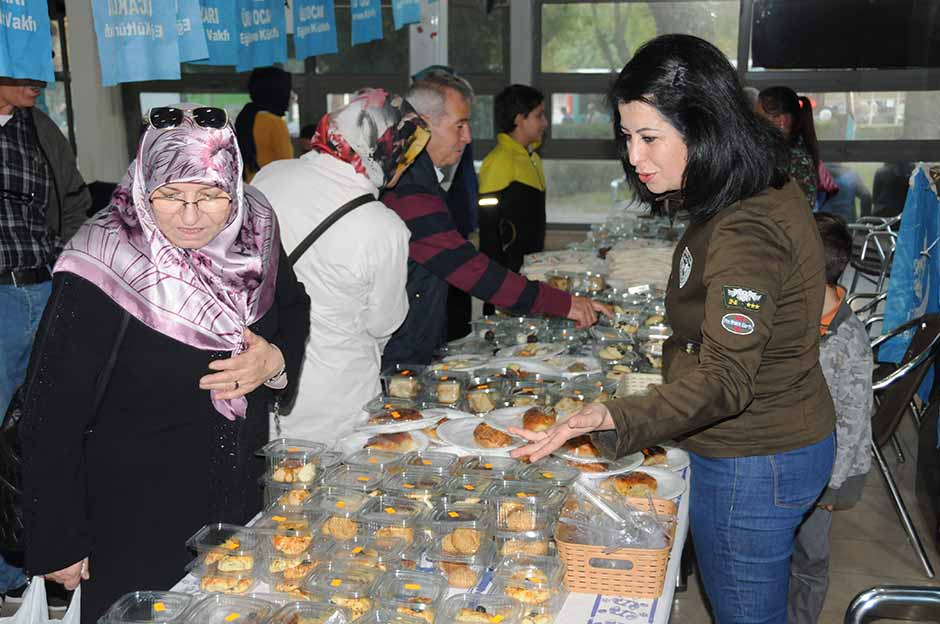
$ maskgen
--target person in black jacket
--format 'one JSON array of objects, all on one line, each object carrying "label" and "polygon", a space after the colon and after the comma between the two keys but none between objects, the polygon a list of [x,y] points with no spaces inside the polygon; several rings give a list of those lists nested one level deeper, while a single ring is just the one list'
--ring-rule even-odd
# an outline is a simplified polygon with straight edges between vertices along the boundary
[{"label": "person in black jacket", "polygon": [[[25,563],[30,574],[41,574],[72,589],[82,582],[81,620],[93,623],[120,595],[139,588],[169,589],[180,577],[190,557],[184,544],[202,525],[213,522],[246,523],[262,506],[258,481],[265,466],[253,453],[268,441],[268,407],[277,391],[288,391],[296,381],[309,328],[309,300],[282,251],[274,213],[264,196],[242,182],[241,160],[234,133],[222,109],[153,109],[139,151],[106,210],[85,224],[68,245],[54,268],[53,293],[40,325],[29,367],[23,419],[20,428],[23,456]],[[96,406],[98,384],[104,391]]]}]

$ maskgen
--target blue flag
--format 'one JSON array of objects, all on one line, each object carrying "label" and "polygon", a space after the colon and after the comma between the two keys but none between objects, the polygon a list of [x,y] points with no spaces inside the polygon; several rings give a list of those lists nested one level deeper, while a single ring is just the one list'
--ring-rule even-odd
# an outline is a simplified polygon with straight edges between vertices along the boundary
[{"label": "blue flag", "polygon": [[46,0],[22,0],[15,2],[0,2],[0,76],[12,78],[30,79],[53,83],[55,79],[53,66],[51,33]]},{"label": "blue flag", "polygon": [[[901,225],[892,264],[883,324],[883,333],[922,315],[937,313],[940,308],[940,205],[937,194],[924,171],[918,168],[913,175],[914,183],[909,190],[902,215]],[[900,362],[911,341],[914,331],[913,329],[881,345],[878,354],[879,361]],[[932,375],[928,375],[920,389],[921,396],[926,400],[932,383]]]},{"label": "blue flag", "polygon": [[333,0],[295,0],[294,7],[294,44],[296,58],[300,59],[323,54],[332,54],[338,51],[335,23],[335,10]]},{"label": "blue flag", "polygon": [[102,86],[111,86],[119,83],[150,80],[178,80],[180,76],[180,58],[178,45],[176,4],[172,2],[152,2],[148,0],[93,0],[92,5],[102,76]]},{"label": "blue flag", "polygon": [[201,8],[198,0],[178,0],[177,21],[177,29],[180,58],[182,62],[208,59],[209,55],[205,32],[202,20]]},{"label": "blue flag", "polygon": [[420,22],[421,18],[420,7],[420,0],[392,0],[392,4],[394,24],[395,29],[398,30],[407,24]]},{"label": "blue flag", "polygon": [[287,57],[286,22],[284,0],[238,0],[239,13],[238,58],[236,70],[240,72],[285,62]]},{"label": "blue flag", "polygon": [[200,0],[202,11],[202,20],[207,42],[208,52],[208,60],[201,63],[208,65],[236,65],[238,61],[238,9],[235,0]]},{"label": "blue flag", "polygon": [[356,45],[383,38],[381,7],[381,0],[351,0],[350,6],[351,18],[351,44]]}]

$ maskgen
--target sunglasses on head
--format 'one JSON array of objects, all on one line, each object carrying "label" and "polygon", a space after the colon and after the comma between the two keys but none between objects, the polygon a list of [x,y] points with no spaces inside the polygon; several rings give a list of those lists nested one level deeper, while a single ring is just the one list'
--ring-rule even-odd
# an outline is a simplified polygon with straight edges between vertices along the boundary
[{"label": "sunglasses on head", "polygon": [[172,107],[155,107],[150,109],[146,119],[149,125],[157,129],[177,127],[182,124],[184,117],[190,117],[198,127],[218,129],[224,127],[228,121],[227,113],[224,109],[216,107],[199,107],[188,110]]}]

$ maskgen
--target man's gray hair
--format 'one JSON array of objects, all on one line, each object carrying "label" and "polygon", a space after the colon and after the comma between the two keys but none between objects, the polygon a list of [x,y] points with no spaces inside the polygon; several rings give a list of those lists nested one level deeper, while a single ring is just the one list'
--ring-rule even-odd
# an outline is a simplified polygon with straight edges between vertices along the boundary
[{"label": "man's gray hair", "polygon": [[470,84],[463,78],[441,71],[434,71],[414,82],[406,94],[405,98],[417,112],[435,122],[444,115],[446,93],[448,89],[455,91],[469,104],[473,102],[474,92]]}]

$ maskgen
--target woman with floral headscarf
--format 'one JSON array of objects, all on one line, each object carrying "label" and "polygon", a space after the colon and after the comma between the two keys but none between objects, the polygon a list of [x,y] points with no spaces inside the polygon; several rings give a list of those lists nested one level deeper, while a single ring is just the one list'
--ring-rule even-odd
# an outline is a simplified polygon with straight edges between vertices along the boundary
[{"label": "woman with floral headscarf", "polygon": [[[264,466],[254,453],[268,438],[268,406],[276,390],[295,385],[308,328],[309,301],[281,249],[277,221],[264,196],[241,181],[241,160],[233,131],[222,110],[182,106],[152,110],[135,159],[104,213],[86,223],[69,243],[55,267],[52,294],[39,329],[29,369],[21,436],[23,455],[25,553],[27,569],[73,588],[82,581],[82,621],[93,622],[121,594],[139,588],[167,589],[175,583],[190,558],[184,542],[206,522],[246,523],[262,506],[257,482]],[[113,351],[116,356],[98,410],[94,410],[96,385]]]},{"label": "woman with floral headscarf", "polygon": [[[306,350],[296,403],[288,416],[273,424],[270,433],[330,443],[344,438],[367,419],[362,407],[380,392],[379,369],[383,347],[407,314],[408,304],[405,289],[409,233],[401,219],[376,199],[356,208],[336,222],[299,259],[294,268],[311,297],[311,337]],[[331,213],[349,201],[365,194],[377,198],[381,191],[392,186],[427,144],[429,134],[423,121],[401,97],[372,89],[359,92],[348,105],[323,117],[312,140],[313,150],[297,160],[270,163],[253,181],[269,198],[281,223],[285,248],[290,252]]]}]

